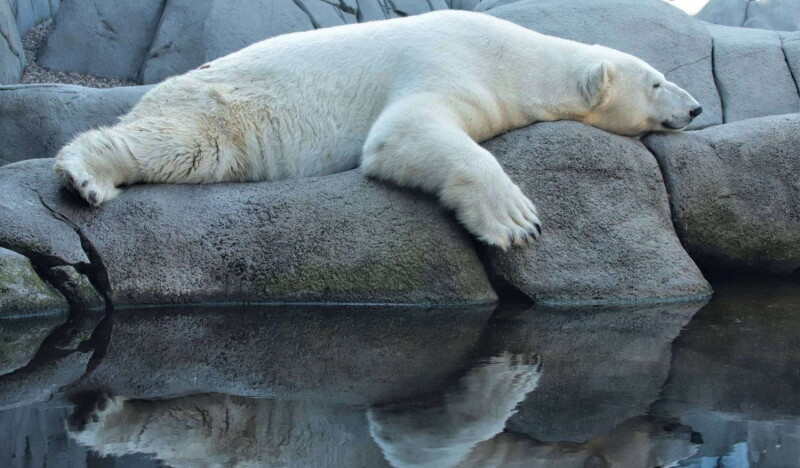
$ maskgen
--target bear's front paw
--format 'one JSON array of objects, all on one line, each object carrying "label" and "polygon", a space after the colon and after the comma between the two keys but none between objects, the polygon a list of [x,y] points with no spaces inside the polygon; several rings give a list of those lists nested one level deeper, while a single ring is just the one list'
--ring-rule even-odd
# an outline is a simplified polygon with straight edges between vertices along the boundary
[{"label": "bear's front paw", "polygon": [[66,187],[75,191],[86,201],[92,206],[96,207],[103,203],[117,196],[120,191],[109,181],[103,181],[88,172],[81,161],[77,160],[68,161],[64,160],[57,160],[55,170]]},{"label": "bear's front paw", "polygon": [[542,229],[537,210],[535,206],[510,179],[504,177],[493,181],[486,181],[455,189],[443,195],[451,200],[448,204],[455,208],[457,217],[466,229],[483,242],[507,250],[513,245],[525,245],[533,242],[540,236]]},{"label": "bear's front paw", "polygon": [[120,397],[114,397],[105,392],[100,393],[84,398],[84,400],[77,403],[74,410],[67,420],[67,429],[74,437],[85,432],[90,432],[98,429],[102,426],[109,415],[122,409],[124,398]]}]

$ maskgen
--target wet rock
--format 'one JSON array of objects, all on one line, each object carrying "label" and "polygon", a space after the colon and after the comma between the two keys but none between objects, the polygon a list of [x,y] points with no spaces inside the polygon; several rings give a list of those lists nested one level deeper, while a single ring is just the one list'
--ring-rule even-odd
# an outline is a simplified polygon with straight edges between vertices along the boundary
[{"label": "wet rock", "polygon": [[106,77],[132,80],[137,78],[155,32],[166,0],[140,0],[133,2],[122,2],[111,0],[64,0],[55,19],[55,26],[49,37],[47,43],[38,60],[39,64],[50,69],[79,72]]},{"label": "wet rock", "polygon": [[509,420],[507,427],[512,431],[527,434],[539,441],[583,441],[611,430],[623,420],[646,413],[649,405],[659,397],[660,390],[669,373],[672,342],[704,303],[687,303],[655,306],[574,308],[570,307],[536,307],[526,312],[504,313],[492,320],[492,333],[487,335],[487,347],[503,348],[515,353],[535,353],[540,355],[544,364],[539,387],[520,404],[518,413]]},{"label": "wet rock", "polygon": [[64,322],[67,314],[59,314],[13,319],[0,318],[0,375],[9,373],[24,366],[30,362],[42,343],[53,330]]},{"label": "wet rock", "polygon": [[422,394],[437,389],[468,364],[480,342],[493,307],[462,308],[358,307],[325,306],[285,307],[230,306],[226,307],[184,309],[180,311],[127,310],[116,317],[109,347],[102,361],[89,377],[72,390],[76,392],[104,389],[133,398],[158,398],[202,392],[218,392],[244,396],[314,400],[332,403],[368,404]]},{"label": "wet rock", "polygon": [[[1,184],[9,189],[0,195],[0,222],[0,243],[26,243],[33,252],[47,252],[64,264],[74,264],[76,259],[108,279],[110,296],[115,306],[149,304],[262,301],[376,303],[485,303],[497,300],[472,245],[472,239],[433,198],[366,179],[357,170],[325,177],[252,184],[166,185],[131,186],[117,200],[94,210],[57,184],[50,159],[23,161],[0,169]],[[83,248],[96,256],[90,262]],[[65,233],[64,238],[53,235],[56,229]]]},{"label": "wet rock", "polygon": [[714,43],[714,71],[722,101],[724,122],[731,122],[754,117],[800,112],[800,96],[783,52],[781,36],[776,31],[709,25],[708,29],[712,35]]},{"label": "wet rock", "polygon": [[92,354],[81,352],[72,352],[56,359],[50,360],[30,369],[25,369],[5,375],[0,375],[0,410],[8,409],[45,401],[60,389],[78,380],[83,374]]},{"label": "wet rock", "polygon": [[22,255],[0,247],[0,318],[48,313],[64,313],[67,309],[67,303],[62,295],[42,280],[34,270],[29,259]]},{"label": "wet rock", "polygon": [[0,84],[10,84],[17,83],[22,75],[25,64],[25,60],[21,37],[14,17],[14,13],[6,0],[0,3]]},{"label": "wet rock", "polygon": [[800,163],[797,157],[800,146],[800,113],[745,120],[694,132],[678,134],[652,134],[644,140],[659,160],[664,173],[676,228],[684,246],[699,266],[708,269],[734,269],[789,274],[800,268]]},{"label": "wet rock", "polygon": [[511,21],[539,32],[591,44],[599,44],[617,49],[640,57],[665,74],[667,78],[690,92],[703,105],[704,111],[692,124],[690,128],[699,128],[722,123],[720,99],[714,83],[712,72],[712,43],[710,34],[701,24],[677,9],[660,0],[614,0],[599,2],[592,0],[526,0],[488,9],[486,13]]},{"label": "wet rock", "polygon": [[155,83],[173,75],[181,74],[206,62],[228,54],[261,40],[283,34],[366,21],[379,20],[449,8],[445,0],[343,0],[335,2],[324,0],[174,0],[167,3],[161,20],[142,68],[141,76],[144,83]]},{"label": "wet rock", "polygon": [[54,157],[58,150],[76,134],[93,127],[114,124],[119,116],[126,113],[151,86],[125,87],[109,89],[98,89],[67,85],[46,84],[48,85],[21,85],[0,87],[0,141],[4,141],[0,148],[0,166],[13,162],[33,158]]},{"label": "wet rock", "polygon": [[491,273],[528,296],[542,302],[579,302],[634,301],[704,296],[710,294],[710,287],[680,244],[671,223],[666,191],[656,160],[638,140],[615,135],[575,122],[539,123],[485,142],[484,147],[496,155],[504,169],[538,207],[543,224],[543,233],[539,241],[531,247],[504,252],[486,248],[485,255]]},{"label": "wet rock", "polygon": [[28,30],[40,23],[55,16],[61,3],[61,0],[8,0],[13,12],[20,35],[24,36]]}]

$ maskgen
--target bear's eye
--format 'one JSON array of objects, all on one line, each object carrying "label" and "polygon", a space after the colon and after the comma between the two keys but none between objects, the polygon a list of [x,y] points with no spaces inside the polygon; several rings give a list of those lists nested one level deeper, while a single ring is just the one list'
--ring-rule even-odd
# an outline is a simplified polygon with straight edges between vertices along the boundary
[{"label": "bear's eye", "polygon": [[654,90],[656,88],[659,88],[661,86],[660,83],[655,83],[653,86]]}]

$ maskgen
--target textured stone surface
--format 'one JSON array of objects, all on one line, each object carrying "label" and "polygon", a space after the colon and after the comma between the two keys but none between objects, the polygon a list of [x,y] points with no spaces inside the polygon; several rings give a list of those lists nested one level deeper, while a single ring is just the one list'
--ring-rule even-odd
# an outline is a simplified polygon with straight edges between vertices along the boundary
[{"label": "textured stone surface", "polygon": [[660,0],[611,0],[600,2],[593,0],[525,0],[489,9],[486,13],[511,21],[539,32],[591,44],[599,44],[617,49],[641,58],[665,74],[667,78],[690,92],[703,105],[704,111],[689,128],[698,128],[721,123],[721,107],[712,72],[712,43],[710,34],[702,25],[684,13]]},{"label": "textured stone surface", "polygon": [[12,9],[7,1],[0,1],[0,84],[10,84],[17,83],[22,75],[25,64],[24,52],[21,38]]},{"label": "textured stone surface", "polygon": [[8,0],[14,14],[20,35],[24,36],[28,30],[40,23],[55,16],[62,0]]},{"label": "textured stone surface", "polygon": [[55,19],[56,23],[38,60],[39,64],[47,68],[72,71],[112,78],[129,79],[137,79],[161,15],[166,0],[140,0],[128,2],[121,2],[113,0],[64,0]]},{"label": "textured stone surface", "polygon": [[78,133],[97,126],[114,124],[119,116],[127,112],[150,87],[124,87],[104,90],[67,85],[18,85],[0,87],[0,139],[3,143],[0,147],[0,166],[13,162],[33,158],[54,157],[59,149]]},{"label": "textured stone surface", "polygon": [[[144,83],[156,83],[169,76],[183,73],[204,63],[240,49],[255,42],[282,34],[366,21],[371,21],[410,15],[448,8],[448,4],[443,0],[344,0],[335,2],[323,0],[172,0],[166,4],[161,21],[143,65],[141,77]],[[469,0],[462,0],[456,7],[469,6]]]},{"label": "textured stone surface", "polygon": [[101,363],[74,391],[102,388],[133,398],[156,398],[203,392],[219,392],[245,396],[318,400],[361,405],[393,400],[432,391],[445,384],[452,375],[467,366],[481,340],[493,307],[449,308],[299,306],[285,307],[230,306],[224,307],[184,309],[179,311],[125,310],[115,320],[110,346]]},{"label": "textured stone surface", "polygon": [[[59,314],[31,317],[12,319],[0,319],[0,375],[6,374],[22,367],[29,363],[46,337],[58,326],[66,320],[66,314]],[[0,283],[0,295],[4,286]]]},{"label": "textured stone surface", "polygon": [[708,28],[713,37],[714,49],[714,70],[722,103],[724,122],[731,122],[749,118],[790,113],[800,111],[800,96],[783,52],[781,36],[776,31],[771,31],[724,26],[709,25]]},{"label": "textured stone surface", "polygon": [[795,31],[800,29],[800,3],[795,0],[710,0],[696,16],[699,19],[716,24],[773,30],[788,31]]},{"label": "textured stone surface", "polygon": [[63,296],[42,280],[34,270],[29,259],[15,252],[0,247],[0,317],[18,316],[32,314],[66,312],[67,304]]},{"label": "textured stone surface", "polygon": [[[432,198],[365,179],[357,170],[326,177],[266,183],[156,186],[152,185],[130,187],[115,201],[95,211],[59,186],[51,169],[52,159],[25,161],[1,168],[0,179],[9,190],[0,194],[0,215],[0,243],[25,243],[30,251],[45,251],[69,264],[81,261],[99,269],[98,261],[89,262],[75,230],[79,230],[106,267],[114,306],[142,304],[262,301],[294,301],[425,303],[492,303],[496,298],[467,233]],[[54,236],[56,229],[65,232],[64,238]]]},{"label": "textured stone surface", "polygon": [[26,372],[17,372],[4,375],[0,375],[0,410],[9,409],[45,401],[60,389],[76,381],[82,376],[91,357],[91,353],[77,352],[72,352],[56,359],[49,361]]},{"label": "textured stone surface", "polygon": [[488,248],[485,253],[492,273],[537,301],[558,302],[595,302],[687,297],[710,294],[710,287],[680,244],[671,224],[667,196],[656,160],[638,140],[614,135],[576,122],[539,123],[485,142],[484,147],[496,155],[508,174],[537,205],[543,224],[543,235],[535,245],[525,249],[513,249],[506,253]]},{"label": "textured stone surface", "polygon": [[796,88],[800,94],[800,32],[795,32],[793,33],[782,33],[782,39],[783,51],[791,73],[795,83]]},{"label": "textured stone surface", "polygon": [[537,307],[521,313],[507,313],[493,319],[491,333],[487,333],[487,346],[507,350],[514,353],[534,353],[540,355],[544,364],[539,387],[520,404],[518,413],[509,420],[507,427],[513,431],[527,434],[537,440],[554,442],[567,440],[580,442],[610,430],[625,419],[645,414],[649,404],[658,399],[660,390],[669,373],[671,358],[671,343],[704,303],[687,303],[655,306],[623,307]]},{"label": "textured stone surface", "polygon": [[716,269],[742,269],[750,272],[763,271],[779,274],[790,274],[800,267],[800,133],[800,113],[751,119],[693,132],[665,135],[651,135],[644,140],[658,158],[665,176],[676,227],[684,246],[701,268]]}]

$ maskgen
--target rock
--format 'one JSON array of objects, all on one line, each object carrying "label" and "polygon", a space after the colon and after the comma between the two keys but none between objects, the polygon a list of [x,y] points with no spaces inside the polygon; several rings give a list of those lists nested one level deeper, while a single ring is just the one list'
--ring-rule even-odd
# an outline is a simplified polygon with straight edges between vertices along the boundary
[{"label": "rock", "polygon": [[483,336],[494,307],[460,308],[304,306],[279,307],[227,306],[164,311],[154,314],[152,309],[126,310],[115,318],[108,351],[92,374],[73,388],[73,392],[103,388],[131,398],[160,398],[202,392],[216,392],[244,396],[311,400],[338,403],[366,405],[381,401],[391,401],[436,390],[468,364]]},{"label": "rock", "polygon": [[484,347],[507,350],[514,353],[539,354],[543,363],[542,377],[537,388],[519,405],[517,414],[508,421],[507,428],[512,431],[527,434],[537,440],[550,442],[571,441],[580,442],[609,431],[626,419],[645,414],[650,404],[657,399],[670,370],[672,343],[704,302],[653,306],[615,307],[557,307],[537,306],[527,311],[495,314]]},{"label": "rock", "polygon": [[445,0],[343,0],[335,2],[323,0],[172,0],[167,3],[161,20],[142,68],[141,76],[144,83],[155,83],[173,75],[181,74],[206,62],[228,54],[258,41],[283,34],[358,22],[378,20],[448,8]]},{"label": "rock", "polygon": [[793,33],[786,33],[782,35],[782,41],[783,51],[798,92],[800,95],[800,32]]},{"label": "rock", "polygon": [[796,157],[800,149],[800,113],[745,120],[694,132],[675,134],[651,134],[644,141],[659,160],[669,192],[675,226],[684,245],[694,260],[704,269],[736,269],[751,272],[761,271],[777,274],[790,274],[800,269],[800,160]]},{"label": "rock", "polygon": [[13,12],[7,1],[0,1],[0,85],[17,83],[21,77],[25,64],[24,52],[20,35]]},{"label": "rock", "polygon": [[0,410],[10,409],[35,403],[45,401],[60,389],[78,380],[85,371],[92,353],[78,352],[73,352],[29,369],[4,375],[0,375]]},{"label": "rock", "polygon": [[7,188],[0,195],[0,245],[25,245],[28,250],[54,258],[52,262],[69,265],[80,263],[110,284],[108,289],[114,306],[219,302],[264,302],[428,303],[447,304],[486,303],[497,300],[472,245],[472,239],[433,198],[366,179],[357,170],[324,177],[251,184],[147,185],[130,187],[115,201],[95,211],[60,187],[52,171],[52,159],[21,161],[0,169],[0,184]]},{"label": "rock", "polygon": [[103,77],[133,80],[137,79],[160,19],[165,0],[139,0],[132,2],[121,2],[113,0],[64,0],[55,18],[55,25],[38,59],[40,66],[56,70],[80,72]]},{"label": "rock", "polygon": [[[34,356],[42,343],[53,331],[66,320],[66,314],[60,313],[51,315],[41,315],[33,317],[18,318],[14,319],[0,318],[0,375],[7,374],[28,364]],[[0,290],[4,287],[0,284]]]},{"label": "rock", "polygon": [[538,207],[543,224],[543,235],[534,246],[524,249],[512,249],[506,253],[495,249],[485,249],[486,261],[492,274],[538,302],[601,303],[608,301],[635,301],[706,296],[711,292],[710,287],[678,241],[671,223],[667,198],[657,161],[638,140],[611,134],[576,122],[562,121],[538,124],[503,135],[484,143],[485,148],[495,154],[506,171]]},{"label": "rock", "polygon": [[660,0],[609,0],[601,2],[593,0],[524,0],[489,9],[486,13],[511,21],[539,32],[591,44],[599,44],[617,49],[640,57],[665,74],[667,78],[687,90],[700,102],[704,109],[703,113],[692,123],[691,128],[699,128],[722,123],[721,106],[712,71],[712,43],[710,34],[701,24],[679,10]]},{"label": "rock", "polygon": [[750,0],[710,0],[695,16],[695,18],[714,24],[733,26],[741,27],[744,23],[746,18],[746,12],[751,3]]},{"label": "rock", "polygon": [[725,123],[756,117],[789,113],[800,111],[800,96],[783,52],[781,36],[776,32],[771,31],[723,26],[709,25],[708,28],[712,35],[714,44],[714,71],[723,107],[723,116]]},{"label": "rock", "polygon": [[[34,270],[29,259],[22,255],[0,247],[0,318],[20,316],[35,314],[52,313],[56,314],[66,312],[67,304],[64,298],[54,289],[42,280]],[[5,242],[0,242],[1,246]]]},{"label": "rock", "polygon": [[60,5],[61,0],[9,0],[10,5],[15,17],[20,36],[24,36],[29,29],[46,20],[54,17]]},{"label": "rock", "polygon": [[119,116],[127,112],[151,86],[125,87],[109,89],[98,89],[67,85],[46,84],[48,85],[21,85],[0,87],[0,141],[4,141],[0,148],[0,166],[13,162],[34,158],[51,157],[76,134],[93,127],[114,124]]}]

